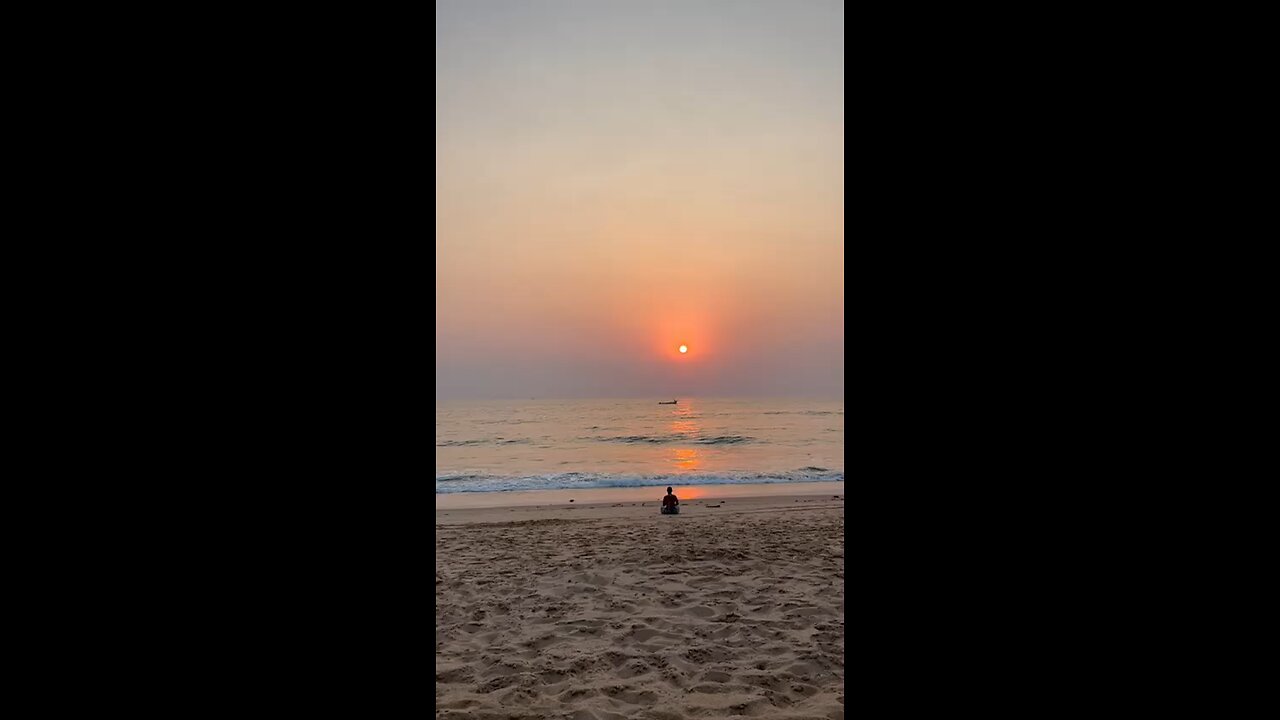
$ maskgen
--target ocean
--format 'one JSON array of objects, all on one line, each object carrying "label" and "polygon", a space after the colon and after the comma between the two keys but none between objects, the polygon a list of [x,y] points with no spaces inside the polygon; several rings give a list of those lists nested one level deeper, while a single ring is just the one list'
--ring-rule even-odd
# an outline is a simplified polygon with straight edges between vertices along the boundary
[{"label": "ocean", "polygon": [[817,482],[844,481],[844,400],[712,398],[680,398],[677,405],[660,405],[657,399],[439,401],[436,410],[436,494],[591,488]]}]

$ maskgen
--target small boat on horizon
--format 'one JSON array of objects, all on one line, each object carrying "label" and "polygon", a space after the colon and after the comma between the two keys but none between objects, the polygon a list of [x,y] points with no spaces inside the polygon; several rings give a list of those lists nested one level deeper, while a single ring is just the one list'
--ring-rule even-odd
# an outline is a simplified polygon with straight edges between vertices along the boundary
[{"label": "small boat on horizon", "polygon": [[667,402],[659,401],[658,404],[677,404],[679,400],[674,400]]}]

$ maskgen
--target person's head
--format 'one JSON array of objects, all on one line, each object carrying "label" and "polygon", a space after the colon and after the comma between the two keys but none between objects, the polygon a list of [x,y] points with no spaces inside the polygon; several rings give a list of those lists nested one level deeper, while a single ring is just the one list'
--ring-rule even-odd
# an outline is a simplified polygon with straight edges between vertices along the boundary
[{"label": "person's head", "polygon": [[667,488],[667,493],[670,494],[672,494],[672,488],[670,487]]}]

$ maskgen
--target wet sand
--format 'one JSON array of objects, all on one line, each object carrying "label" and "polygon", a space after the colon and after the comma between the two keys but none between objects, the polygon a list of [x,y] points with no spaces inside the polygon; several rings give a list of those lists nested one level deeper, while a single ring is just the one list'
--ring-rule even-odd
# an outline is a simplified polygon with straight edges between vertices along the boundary
[{"label": "wet sand", "polygon": [[657,501],[664,489],[643,488],[635,503],[619,495],[573,495],[575,503],[542,495],[543,505],[460,507],[446,495],[437,510],[436,619],[437,718],[562,718],[604,720],[633,717],[666,720],[705,717],[843,718],[843,537],[843,483],[813,483],[839,489],[821,494],[782,494],[787,485],[768,486],[773,495],[735,496],[715,491],[729,486],[709,486],[705,495],[681,488],[682,514],[660,516]]},{"label": "wet sand", "polygon": [[[566,510],[587,511],[592,518],[649,517],[665,494],[665,487],[626,487],[494,493],[453,493],[436,495],[436,523],[485,522],[563,518]],[[679,486],[674,490],[682,503],[691,510],[698,504],[707,503],[715,505],[724,500],[724,508],[790,507],[796,503],[844,496],[844,482],[813,482],[768,484]],[[631,512],[630,507],[645,508]],[[513,512],[517,515],[497,515]]]}]

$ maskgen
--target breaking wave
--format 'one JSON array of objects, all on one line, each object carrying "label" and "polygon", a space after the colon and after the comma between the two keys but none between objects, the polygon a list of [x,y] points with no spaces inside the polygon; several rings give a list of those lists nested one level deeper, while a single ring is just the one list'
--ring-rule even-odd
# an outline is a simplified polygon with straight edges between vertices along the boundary
[{"label": "breaking wave", "polygon": [[666,474],[622,474],[577,472],[557,473],[523,476],[507,476],[483,474],[454,473],[439,475],[436,479],[436,493],[525,491],[523,490],[640,487],[674,485],[722,485],[844,481],[844,471],[811,466],[797,470],[778,472],[745,472]]},{"label": "breaking wave", "polygon": [[491,439],[446,440],[436,443],[436,447],[448,447],[467,446],[489,444],[499,445],[522,444],[530,444],[532,440],[525,438],[508,439],[498,438]]},{"label": "breaking wave", "polygon": [[754,437],[739,435],[703,436],[673,433],[664,435],[593,436],[581,439],[602,442],[612,442],[633,444],[640,443],[660,444],[667,443],[687,443],[705,445],[736,444],[754,441]]}]

